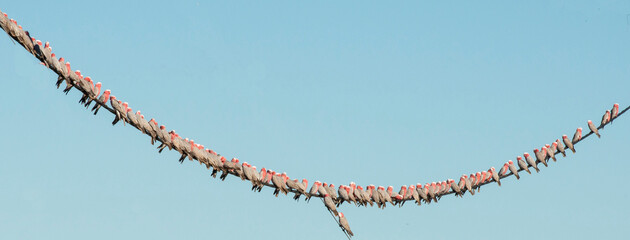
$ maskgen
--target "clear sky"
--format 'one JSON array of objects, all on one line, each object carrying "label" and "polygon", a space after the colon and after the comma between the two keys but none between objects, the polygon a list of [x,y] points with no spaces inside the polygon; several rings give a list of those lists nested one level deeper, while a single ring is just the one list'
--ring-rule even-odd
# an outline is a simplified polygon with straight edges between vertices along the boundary
[{"label": "clear sky", "polygon": [[[89,2],[5,1],[0,7],[39,40],[50,41],[53,51],[122,99],[148,117],[224,155],[287,174],[291,177],[340,184],[398,186],[442,180],[499,166],[506,161],[584,126],[589,118],[598,123],[603,112],[617,102],[623,107],[630,105],[630,3],[626,1],[528,1],[524,3],[487,2],[419,3],[323,2],[312,4],[285,2],[236,1],[222,2],[180,1],[176,3],[112,1]],[[74,90],[67,96],[53,87],[57,77],[7,37],[0,37],[0,76],[3,86],[0,102],[4,138],[0,138],[0,239],[324,239],[340,239],[344,237],[320,201],[296,202],[289,197],[273,197],[271,189],[251,193],[250,184],[232,177],[223,182],[211,178],[206,168],[187,161],[180,166],[176,152],[157,153],[147,137],[123,125],[111,126],[112,115],[102,111],[96,117],[77,104],[80,95]],[[455,239],[532,238],[563,239],[624,238],[630,225],[630,195],[626,189],[630,116],[624,116],[602,131],[602,139],[590,138],[577,146],[577,151],[535,174],[503,180],[503,186],[488,185],[473,197],[467,194],[463,199],[448,196],[432,205],[376,208],[341,207],[358,239],[410,238]]]}]

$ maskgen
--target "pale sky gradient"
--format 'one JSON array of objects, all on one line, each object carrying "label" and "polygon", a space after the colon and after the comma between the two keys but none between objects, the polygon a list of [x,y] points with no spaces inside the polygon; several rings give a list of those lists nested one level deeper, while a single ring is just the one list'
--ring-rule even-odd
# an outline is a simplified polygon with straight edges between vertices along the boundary
[{"label": "pale sky gradient", "polygon": [[[50,42],[54,52],[130,104],[133,109],[222,154],[314,182],[319,180],[331,183],[394,186],[444,180],[502,165],[502,163],[573,131],[590,119],[599,122],[603,112],[617,102],[623,107],[630,105],[630,1],[529,1],[520,3],[463,1],[449,3],[379,3],[334,1],[313,3],[242,1],[216,2],[186,1],[129,3],[125,1],[84,2],[6,1],[0,7],[35,37]],[[320,201],[296,202],[289,197],[273,197],[269,188],[260,193],[249,192],[250,184],[232,177],[223,182],[211,178],[205,168],[187,161],[180,166],[176,152],[157,153],[147,137],[123,125],[111,126],[112,115],[102,111],[96,117],[76,103],[80,97],[75,89],[67,96],[53,87],[56,77],[2,32],[0,39],[0,77],[4,85],[0,100],[4,138],[0,138],[0,239],[340,239],[344,237]],[[577,151],[535,174],[503,180],[503,186],[488,185],[473,197],[467,194],[463,199],[448,196],[432,205],[376,208],[341,207],[358,239],[424,238],[437,239],[494,239],[505,236],[514,239],[625,239],[630,223],[630,195],[626,189],[630,116],[624,116],[602,131],[602,139],[590,138],[577,146]]]}]

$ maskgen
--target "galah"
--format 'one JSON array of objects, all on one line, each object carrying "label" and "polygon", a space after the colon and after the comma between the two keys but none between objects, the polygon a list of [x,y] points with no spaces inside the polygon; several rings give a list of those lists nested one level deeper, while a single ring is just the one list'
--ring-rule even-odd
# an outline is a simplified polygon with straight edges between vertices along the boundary
[{"label": "galah", "polygon": [[566,157],[566,155],[563,143],[558,139],[556,141],[552,143],[554,149],[555,149],[563,155],[563,157]]},{"label": "galah", "polygon": [[[250,171],[253,179],[254,179],[252,189],[254,192],[258,187],[262,188],[263,186],[261,178],[261,176],[257,170],[256,166],[251,166],[251,169],[253,170]],[[217,168],[215,167],[213,166],[213,168]],[[212,159],[211,157],[210,159]]]},{"label": "galah", "polygon": [[46,57],[44,55],[44,48],[43,43],[39,40],[35,40],[35,42],[33,45],[35,56],[47,67],[49,66],[45,62]]},{"label": "galah", "polygon": [[126,118],[126,108],[123,107],[121,102],[118,100],[116,100],[116,97],[112,95],[110,97],[110,103],[115,112],[116,117],[112,123],[112,125],[114,125],[120,120],[122,120],[124,125]]},{"label": "galah", "polygon": [[613,120],[618,116],[619,112],[619,104],[617,103],[615,103],[612,108],[611,111],[610,123],[612,124]]},{"label": "galah", "polygon": [[451,184],[449,179],[446,179],[448,180],[442,182],[442,188],[441,195],[443,195],[447,194],[451,191],[452,187],[451,189]]},{"label": "galah", "polygon": [[[361,194],[361,198],[363,199],[364,203],[366,203],[370,204],[370,206],[373,206],[373,203],[371,195],[372,194],[370,188],[368,187],[366,187],[366,191],[365,189],[364,191],[362,186],[358,186],[357,189]],[[367,205],[365,204],[364,205],[367,207]]]},{"label": "galah", "polygon": [[[531,172],[528,167],[525,161],[524,162],[520,156],[518,156],[517,159],[517,163],[520,169],[524,170],[530,174],[531,174]],[[520,178],[520,177],[516,168],[516,167],[512,161],[513,160],[509,160],[508,163],[509,170],[514,174],[518,181]]]},{"label": "galah", "polygon": [[422,185],[418,183],[416,186],[416,190],[418,193],[421,199],[422,199],[426,202],[424,203],[429,203],[430,201],[429,194],[428,196],[428,191],[426,191],[427,186],[424,186],[424,189]]},{"label": "galah", "polygon": [[338,189],[338,195],[340,200],[338,201],[337,206],[338,206],[344,202],[345,201],[350,201],[350,199],[348,195],[348,191],[346,190],[346,186],[344,185],[340,185]]},{"label": "galah", "polygon": [[[411,187],[414,185],[410,185],[405,191],[404,199],[406,200],[410,200],[413,199],[413,192],[415,192],[415,187]],[[406,186],[405,184],[404,186]]]},{"label": "galah", "polygon": [[149,120],[148,123],[151,130],[151,131],[155,133],[155,140],[163,141],[163,136],[161,136],[161,132],[159,128],[157,123],[154,118],[153,118]]},{"label": "galah", "polygon": [[[146,126],[142,123],[149,123],[145,121],[143,121],[143,117],[141,113],[141,111],[137,110],[134,116],[136,121],[138,130],[140,130],[143,134],[147,134],[147,127],[149,127],[148,124]],[[191,146],[190,152],[192,152],[192,147],[194,146]],[[193,145],[192,143],[191,145]]]},{"label": "galah", "polygon": [[[307,196],[307,194],[306,190],[308,186],[308,182],[307,179],[302,179],[302,182],[297,184],[296,192],[293,198],[297,201],[301,195],[303,195]],[[297,178],[295,181],[297,182]]]},{"label": "galah", "polygon": [[400,191],[399,189],[398,195],[394,196],[394,198],[399,205],[400,206],[404,205],[405,196],[407,195],[407,187],[406,185],[402,185]]},{"label": "galah", "polygon": [[250,181],[252,184],[253,185],[255,180],[252,175],[251,173],[252,169],[249,164],[250,163],[244,162],[242,164],[241,162],[241,167],[243,174],[242,174],[245,179]]},{"label": "galah", "polygon": [[576,152],[574,148],[573,143],[569,140],[567,135],[563,135],[562,138],[563,136],[563,141],[566,147],[570,149],[574,153]]},{"label": "galah", "polygon": [[421,200],[418,192],[416,191],[416,187],[414,185],[410,185],[408,191],[409,193],[410,191],[412,195],[411,195],[412,197],[415,201],[417,205],[421,205]]},{"label": "galah", "polygon": [[[164,148],[167,147],[170,149],[168,150],[172,150],[172,143],[170,134],[166,131],[166,127],[164,125],[160,125],[160,126],[157,132],[158,132],[158,137],[159,135],[162,142],[162,144],[157,148],[160,149],[159,152],[160,154]],[[154,123],[157,124],[157,122]]]},{"label": "galah", "polygon": [[65,64],[67,73],[66,80],[66,84],[67,82],[66,88],[62,91],[67,95],[74,85],[75,84],[77,84],[76,81],[79,78],[75,75],[77,74],[71,71],[71,69],[70,62],[66,62]]},{"label": "galah", "polygon": [[[220,179],[223,181],[224,181],[231,171],[235,169],[234,164],[235,166],[235,162],[231,161],[226,161],[228,160],[224,158],[226,157],[221,156],[220,159],[221,162],[223,167],[221,170],[222,170],[222,173],[219,178]],[[181,159],[180,157],[180,161],[183,162],[183,160],[187,155],[186,150],[184,150],[184,156],[183,154]],[[271,176],[275,175],[275,172],[271,171],[271,175],[267,175],[269,176]],[[270,172],[268,169],[268,174],[270,174]]]},{"label": "galah", "polygon": [[603,127],[603,126],[610,122],[611,117],[611,113],[610,110],[606,110],[606,111],[602,117],[601,123],[602,129]]},{"label": "galah", "polygon": [[398,195],[400,195],[404,200],[407,195],[407,185],[402,185],[401,187],[400,185],[400,190],[398,190]]},{"label": "galah", "polygon": [[601,138],[600,134],[599,134],[598,130],[594,125],[591,120],[589,120],[587,121],[589,129],[599,137],[597,138]]},{"label": "galah", "polygon": [[[90,97],[84,106],[87,108],[89,107],[89,106],[92,102],[94,100],[100,95],[100,92],[102,84],[101,82],[97,82],[94,86],[94,91],[93,89],[94,96]],[[98,105],[97,103],[96,105]]]},{"label": "galah", "polygon": [[425,188],[429,189],[428,190],[428,196],[430,200],[437,200],[436,197],[435,193],[436,193],[435,189],[437,184],[436,182],[432,182],[431,184],[425,184]]},{"label": "galah", "polygon": [[482,171],[481,174],[481,181],[478,183],[482,184],[480,183],[485,183],[485,182],[487,178],[487,176],[489,176],[487,172],[486,171]]},{"label": "galah", "polygon": [[331,195],[326,191],[328,191],[327,186],[328,188],[328,184],[325,181],[318,189],[318,193],[322,196],[327,194]]},{"label": "galah", "polygon": [[62,57],[61,56],[58,60],[58,63],[60,67],[60,70],[58,78],[56,83],[55,84],[58,90],[61,84],[65,79],[66,85],[66,87],[72,87],[72,85],[69,78],[70,65],[66,63],[64,58]]},{"label": "galah", "polygon": [[327,186],[324,186],[326,190],[326,192],[330,195],[333,200],[333,201],[337,202],[338,201],[338,197],[335,189],[334,184],[331,184]]},{"label": "galah", "polygon": [[259,173],[256,175],[258,175],[258,179],[255,183],[255,185],[253,185],[251,189],[253,191],[257,191],[258,189],[259,193],[261,191],[263,186],[265,182],[264,181],[266,177],[266,169],[263,167]]},{"label": "galah", "polygon": [[[537,172],[539,172],[540,171],[535,160],[528,154],[530,153],[525,152],[524,154],[525,160],[528,164],[529,165],[533,167],[536,171]],[[537,148],[535,151],[536,152]]]},{"label": "galah", "polygon": [[353,235],[353,233],[350,228],[347,220],[342,212],[339,212],[339,226],[342,227],[347,234],[352,237]]},{"label": "galah", "polygon": [[501,169],[498,174],[500,176],[502,176],[506,174],[508,170],[508,163],[504,163],[503,167]]},{"label": "galah", "polygon": [[392,189],[393,191],[393,186],[388,186],[387,190],[385,191],[379,191],[383,196],[384,203],[387,202],[391,204],[391,205],[395,205],[392,200],[391,195]]},{"label": "galah", "polygon": [[[368,189],[371,197],[372,201],[377,204],[377,205],[380,209],[384,204],[380,193],[378,193],[378,190],[375,190],[375,186],[374,185],[370,185]],[[381,188],[383,187],[378,187]]]},{"label": "galah", "polygon": [[364,198],[364,191],[362,186],[356,185],[356,189],[353,191],[355,199],[355,203],[359,205],[363,205],[367,207],[367,198]]},{"label": "galah", "polygon": [[[139,129],[141,129],[138,126],[138,122],[136,118],[136,116],[131,108],[127,107],[126,111],[127,111],[126,115],[127,117],[128,123],[133,126]],[[126,102],[122,104],[127,104]]]},{"label": "galah", "polygon": [[468,178],[464,179],[466,180],[465,185],[467,191],[472,195],[476,194],[473,188],[474,175],[472,173]]},{"label": "galah", "polygon": [[297,191],[297,190],[299,183],[298,179],[292,179],[294,180],[289,179],[286,181],[286,185],[289,191],[294,190],[292,191]]},{"label": "galah", "polygon": [[481,172],[477,172],[475,175],[475,183],[472,185],[477,186],[480,184],[481,177],[482,179]]},{"label": "galah", "polygon": [[356,206],[357,204],[358,195],[356,193],[356,184],[353,182],[351,182],[349,186],[347,186],[348,191],[348,195],[351,202],[353,202]]},{"label": "galah", "polygon": [[553,147],[548,144],[545,145],[546,149],[546,153],[548,157],[549,158],[553,159],[554,162],[556,162],[555,151],[556,153],[556,144],[553,144]]},{"label": "galah", "polygon": [[336,207],[330,195],[326,194],[324,196],[324,203],[328,210],[330,211],[335,215],[333,216],[338,216],[338,211],[337,213]]},{"label": "galah", "polygon": [[[89,99],[94,98],[98,95],[95,91],[95,87],[91,77],[87,76],[82,80],[84,80],[81,86],[86,88],[82,90],[86,91],[85,92],[79,101],[80,104],[82,104],[86,105],[88,100]],[[99,92],[100,90],[100,85],[99,87]]]},{"label": "galah", "polygon": [[452,179],[449,179],[450,188],[454,191],[456,196],[458,196],[462,197],[463,196],[463,192],[462,194],[460,187],[459,189],[459,185],[454,183],[456,181]]},{"label": "galah", "polygon": [[277,197],[280,192],[286,195],[287,195],[288,191],[286,187],[286,181],[284,177],[286,175],[283,173],[281,174],[274,174],[271,179],[272,183],[275,187],[276,188],[273,193],[276,197]]},{"label": "galah", "polygon": [[[143,117],[145,116],[141,114],[140,117],[139,121],[142,128],[144,128],[146,134],[148,134],[151,138],[151,144],[154,145],[154,143],[157,137],[157,132],[152,128],[150,123]],[[200,149],[203,150],[203,149],[204,148]],[[138,112],[140,112],[139,110]]]},{"label": "galah", "polygon": [[581,140],[582,136],[582,128],[580,127],[578,128],[577,128],[575,133],[574,134],[572,141],[573,145],[574,144]]},{"label": "galah", "polygon": [[109,97],[111,93],[111,90],[107,89],[103,92],[99,98],[97,103],[93,106],[92,110],[94,113],[94,115],[96,115],[101,107],[101,103],[103,104],[107,104]]},{"label": "galah", "polygon": [[310,190],[308,195],[306,195],[305,199],[306,201],[310,201],[311,196],[316,194],[318,193],[318,189],[321,183],[320,181],[315,181]]},{"label": "galah", "polygon": [[460,177],[460,181],[458,182],[458,186],[462,192],[462,197],[464,193],[465,193],[466,189],[466,176],[465,174]]},{"label": "galah", "polygon": [[535,149],[533,150],[535,154],[536,160],[542,163],[547,167],[548,167],[548,165],[546,161],[546,151],[544,146],[542,151]]},{"label": "galah", "polygon": [[494,167],[491,167],[489,171],[490,171],[492,179],[496,182],[497,182],[498,185],[501,186],[500,178],[498,173],[495,169]]}]

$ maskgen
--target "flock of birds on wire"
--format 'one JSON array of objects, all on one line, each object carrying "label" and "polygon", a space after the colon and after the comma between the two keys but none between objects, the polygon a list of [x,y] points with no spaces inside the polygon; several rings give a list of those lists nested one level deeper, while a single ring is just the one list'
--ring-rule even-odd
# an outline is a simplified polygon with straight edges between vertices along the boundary
[{"label": "flock of birds on wire", "polygon": [[[223,180],[229,175],[234,175],[245,181],[250,181],[252,185],[251,190],[260,192],[265,185],[274,188],[273,195],[294,193],[293,199],[298,200],[303,195],[307,202],[313,197],[321,197],[327,209],[338,218],[338,222],[347,235],[353,236],[347,220],[342,212],[338,212],[336,208],[345,202],[359,206],[376,206],[383,209],[389,204],[393,206],[403,206],[406,201],[413,201],[417,204],[437,202],[442,196],[453,193],[462,198],[467,191],[472,195],[478,192],[481,186],[493,182],[501,186],[501,179],[513,175],[520,180],[519,172],[524,171],[531,174],[530,167],[539,172],[539,162],[547,168],[549,160],[556,161],[556,154],[566,157],[566,151],[576,152],[574,144],[582,139],[582,128],[578,128],[571,139],[564,135],[550,144],[546,144],[540,149],[533,149],[533,156],[526,152],[516,158],[516,163],[509,159],[499,170],[492,167],[485,171],[462,175],[457,182],[453,179],[423,184],[402,185],[397,193],[392,185],[387,187],[373,185],[361,186],[352,182],[347,185],[336,185],[316,180],[308,190],[308,179],[291,179],[287,174],[264,168],[258,171],[257,167],[236,158],[229,160],[212,150],[207,148],[191,139],[183,138],[173,130],[168,131],[153,118],[147,120],[140,111],[133,112],[129,104],[116,98],[108,88],[101,93],[102,83],[94,83],[91,77],[83,75],[80,70],[72,70],[70,63],[62,57],[57,58],[48,42],[43,43],[33,37],[12,19],[8,19],[7,14],[1,12],[0,23],[3,30],[41,61],[41,64],[49,68],[59,75],[56,83],[57,89],[65,82],[63,92],[67,94],[73,87],[82,92],[79,103],[88,109],[93,102],[91,110],[95,116],[103,106],[115,114],[113,125],[121,121],[125,125],[131,125],[150,137],[151,144],[162,143],[157,147],[160,154],[165,148],[178,151],[181,155],[178,162],[183,163],[187,157],[190,161],[196,160],[211,170],[211,176],[215,178],[220,171],[219,179]],[[614,120],[619,115],[619,104],[615,103],[611,110],[607,110],[602,117],[599,129]],[[590,119],[587,124],[590,131],[600,137],[598,129]]]}]

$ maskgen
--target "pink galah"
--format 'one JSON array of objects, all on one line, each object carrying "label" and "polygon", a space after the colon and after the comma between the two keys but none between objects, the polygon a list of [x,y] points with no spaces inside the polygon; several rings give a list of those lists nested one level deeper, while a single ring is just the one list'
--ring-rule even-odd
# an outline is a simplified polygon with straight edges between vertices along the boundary
[{"label": "pink galah", "polygon": [[498,173],[497,172],[494,167],[491,167],[489,171],[490,173],[490,175],[495,182],[497,182],[498,185],[501,186],[500,178]]},{"label": "pink galah", "polygon": [[338,206],[344,202],[345,201],[349,202],[350,201],[348,193],[346,189],[346,186],[342,185],[340,185],[338,189],[339,202],[338,200],[337,205]]},{"label": "pink galah", "polygon": [[350,228],[347,220],[342,212],[339,212],[339,226],[343,228],[343,229],[348,235],[352,237],[353,235],[353,233]]},{"label": "pink galah", "polygon": [[[140,114],[140,117],[139,122],[144,131],[143,132],[151,137],[151,144],[154,145],[154,141],[155,143],[157,137],[157,133],[151,125],[144,117],[144,115]],[[203,146],[201,145],[197,145],[198,149],[199,150],[203,150]],[[199,151],[198,157],[199,157],[198,160],[202,160],[200,159],[199,158],[201,158],[200,152]]]},{"label": "pink galah", "polygon": [[350,201],[357,205],[357,201],[359,197],[357,193],[356,192],[356,185],[354,182],[350,182],[350,185],[348,186],[347,187],[348,194]]},{"label": "pink galah", "polygon": [[388,186],[387,190],[384,197],[384,200],[389,203],[393,206],[396,205],[393,202],[391,195],[393,194],[391,194],[393,190],[393,186]]},{"label": "pink galah", "polygon": [[475,193],[474,188],[473,190],[473,185],[475,180],[474,179],[474,174],[470,174],[470,176],[466,177],[464,174],[465,180],[465,187],[468,192],[472,195],[476,194]]},{"label": "pink galah", "polygon": [[578,128],[577,128],[575,133],[574,134],[572,141],[573,145],[574,144],[581,140],[582,136],[582,128],[580,127]]},{"label": "pink galah", "polygon": [[488,173],[486,171],[482,171],[481,174],[481,179],[480,183],[485,183],[486,179],[487,179]]},{"label": "pink galah", "polygon": [[359,207],[360,206],[362,205],[367,207],[367,203],[369,202],[369,194],[364,191],[362,186],[358,185],[355,185],[356,189],[354,190],[355,200],[355,205],[356,203]]},{"label": "pink galah", "polygon": [[328,191],[327,187],[328,189],[328,184],[325,182],[324,181],[318,189],[318,193],[322,196],[328,194]]},{"label": "pink galah", "polygon": [[617,103],[615,103],[612,108],[611,111],[610,123],[612,124],[613,120],[618,116],[619,112],[619,104]]},{"label": "pink galah", "polygon": [[[508,166],[510,171],[519,181],[520,177],[516,168],[516,167],[512,161],[513,160],[509,160],[508,162]],[[522,159],[519,155],[517,158],[517,164],[519,165],[519,169],[520,168],[531,174],[530,170],[529,170],[527,165]]]},{"label": "pink galah", "polygon": [[563,157],[566,157],[565,149],[563,144],[558,138],[556,141],[552,143],[554,149],[555,149],[563,155]]},{"label": "pink galah", "polygon": [[[296,192],[293,198],[297,201],[301,195],[305,195],[306,196],[308,195],[306,191],[307,187],[308,187],[308,183],[307,179],[302,179],[302,181],[301,183],[297,183],[297,189],[296,187],[297,194]],[[297,179],[296,180],[297,182]]]},{"label": "pink galah", "polygon": [[277,197],[280,192],[286,195],[288,192],[287,188],[286,190],[286,185],[283,174],[274,174],[271,179],[273,186],[274,184],[275,189],[273,193],[276,197]]},{"label": "pink galah", "polygon": [[399,206],[405,205],[404,204],[405,196],[407,192],[407,186],[405,185],[403,185],[399,191],[398,194],[393,194],[395,195],[394,197],[395,203],[399,204]]},{"label": "pink galah", "polygon": [[66,81],[66,85],[71,85],[71,83],[69,81],[68,74],[66,66],[65,59],[62,57],[60,57],[57,62],[58,62],[58,71],[59,75],[56,84],[55,84],[57,88],[59,88],[61,83],[65,80]]},{"label": "pink galah", "polygon": [[[448,180],[450,188],[452,189],[456,196],[463,196],[463,192],[462,194],[461,189],[458,184],[454,184],[455,180],[451,179]],[[461,177],[460,180],[461,181],[462,181]]]},{"label": "pink galah", "polygon": [[460,181],[458,182],[458,186],[463,193],[462,192],[462,196],[464,192],[465,194],[466,188],[466,175],[464,174],[460,177]]},{"label": "pink galah", "polygon": [[409,192],[407,193],[411,193],[412,198],[414,199],[416,204],[419,206],[421,205],[421,202],[419,194],[416,190],[416,186],[412,185],[410,185],[407,191]]},{"label": "pink galah", "polygon": [[611,117],[611,113],[610,110],[606,110],[606,111],[602,117],[601,121],[601,125],[603,129],[603,126],[610,122]]},{"label": "pink galah", "polygon": [[416,186],[416,191],[419,195],[420,198],[426,202],[424,203],[429,203],[430,201],[427,190],[426,192],[424,187],[423,189],[423,185],[419,183],[417,183]]},{"label": "pink galah", "polygon": [[377,190],[375,190],[375,186],[374,185],[370,185],[369,188],[370,195],[372,200],[376,203],[378,208],[382,208],[384,206],[383,201],[379,192],[379,190],[384,189],[382,186],[379,186]]},{"label": "pink galah", "polygon": [[330,195],[333,200],[333,201],[337,202],[338,201],[338,197],[336,193],[336,188],[335,190],[334,184],[329,184],[331,185],[326,186],[326,192]]},{"label": "pink galah", "polygon": [[70,90],[71,90],[73,86],[72,82],[74,81],[71,79],[72,73],[70,63],[71,62],[66,62],[65,64],[66,74],[68,75],[64,76],[66,81],[66,88],[62,91],[67,95]]},{"label": "pink galah", "polygon": [[548,167],[548,165],[546,161],[546,151],[544,146],[542,149],[542,150],[535,149],[533,150],[535,154],[536,160],[542,163],[546,166],[544,167]]},{"label": "pink galah", "polygon": [[110,97],[110,103],[112,107],[115,111],[116,116],[112,123],[112,125],[114,125],[120,120],[122,120],[124,125],[126,121],[126,107],[123,106],[119,100],[116,100],[116,97],[112,95]]},{"label": "pink galah", "polygon": [[591,131],[592,132],[598,136],[598,138],[602,138],[601,137],[598,131],[597,127],[595,127],[591,120],[587,120],[588,126]]},{"label": "pink galah", "polygon": [[554,144],[553,148],[551,145],[547,144],[544,146],[546,147],[546,151],[545,151],[548,157],[549,158],[550,158],[555,162],[557,161],[555,155],[556,149]]},{"label": "pink galah", "polygon": [[572,141],[569,140],[567,135],[563,135],[563,137],[562,135],[563,141],[566,147],[570,149],[574,153],[576,152],[573,145]]},{"label": "pink galah", "polygon": [[481,172],[477,172],[475,175],[475,184],[473,185],[479,185],[481,181],[481,177],[482,178]]},{"label": "pink galah", "polygon": [[318,193],[318,189],[321,183],[320,181],[315,181],[310,190],[308,195],[307,195],[305,199],[306,201],[310,201],[311,196],[316,194]]},{"label": "pink galah", "polygon": [[443,195],[449,192],[451,188],[448,180],[444,181],[442,181],[442,183],[440,187],[440,195]]},{"label": "pink galah", "polygon": [[365,192],[364,190],[363,192],[363,187],[359,186],[358,187],[358,188],[361,192],[362,190],[362,197],[364,201],[372,206],[373,206],[374,202],[372,198],[372,189],[370,186],[366,186]]},{"label": "pink galah", "polygon": [[501,169],[498,174],[501,176],[505,175],[507,173],[508,169],[508,163],[504,163],[503,167]]},{"label": "pink galah", "polygon": [[127,123],[129,123],[133,126],[139,129],[138,124],[138,122],[134,113],[133,112],[132,108],[128,107],[128,105],[126,102],[122,104],[125,105],[127,105],[126,112],[127,110],[127,115],[126,113],[127,119]]},{"label": "pink galah", "polygon": [[111,90],[107,89],[103,92],[99,98],[97,103],[93,106],[92,110],[94,113],[95,116],[102,105],[100,104],[106,105],[109,99],[110,93],[111,95]]},{"label": "pink galah", "polygon": [[335,215],[333,216],[338,216],[338,211],[337,213],[336,207],[330,195],[326,194],[324,196],[324,203],[328,210],[330,211]]},{"label": "pink galah", "polygon": [[430,185],[428,184],[425,184],[425,187],[428,185],[430,186],[428,190],[428,192],[430,199],[436,202],[437,202],[437,195],[438,187],[438,183],[434,182],[433,181]]},{"label": "pink galah", "polygon": [[92,89],[93,96],[88,99],[84,106],[87,108],[88,108],[91,103],[100,95],[101,87],[101,82],[97,82],[94,86],[93,91]]},{"label": "pink galah", "polygon": [[527,162],[529,166],[531,166],[538,172],[540,171],[535,160],[528,154],[530,153],[525,152],[523,156],[525,157],[525,161]]}]

